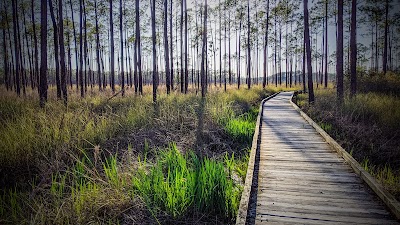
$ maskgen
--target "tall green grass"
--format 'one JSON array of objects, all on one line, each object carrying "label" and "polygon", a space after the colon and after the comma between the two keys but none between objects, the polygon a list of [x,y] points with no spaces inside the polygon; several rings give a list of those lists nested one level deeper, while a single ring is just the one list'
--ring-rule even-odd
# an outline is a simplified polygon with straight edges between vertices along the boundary
[{"label": "tall green grass", "polygon": [[[161,94],[155,108],[150,95],[138,96],[116,97],[110,100],[111,93],[106,92],[89,94],[85,99],[81,99],[77,93],[71,92],[68,108],[50,96],[49,101],[44,109],[39,108],[36,95],[19,98],[9,92],[0,96],[0,121],[3,125],[0,129],[0,166],[9,170],[28,172],[24,181],[13,180],[9,187],[0,190],[0,224],[17,224],[22,223],[45,224],[78,224],[93,223],[104,224],[110,222],[117,225],[120,218],[132,208],[141,209],[142,200],[148,204],[147,210],[154,213],[155,220],[166,215],[177,218],[194,213],[212,217],[224,218],[225,222],[232,223],[236,215],[241,193],[240,180],[245,180],[249,146],[254,130],[257,108],[262,98],[268,96],[270,91],[255,87],[250,90],[243,89],[237,90],[230,89],[227,93],[211,91],[203,102],[200,96],[191,93],[186,95],[175,93],[169,95]],[[189,130],[196,129],[199,124],[198,117],[200,112],[204,113],[204,123],[208,124],[205,129],[217,126],[236,142],[244,144],[238,149],[231,148],[239,157],[224,152],[215,154],[215,158],[211,159],[204,156],[199,158],[193,153],[182,154],[172,147],[158,154],[151,144],[151,140],[139,146],[128,145],[127,150],[123,148],[113,149],[105,149],[103,144],[111,138],[120,136],[124,138],[139,131],[161,128],[169,132],[179,132],[184,135]],[[136,154],[149,156],[136,171]],[[134,148],[135,154],[129,154],[133,159],[126,160],[125,151],[133,152]],[[158,161],[154,161],[146,152],[157,155]],[[135,185],[135,180],[144,181]],[[131,190],[135,190],[136,195],[131,195]],[[116,151],[120,153],[117,158]]]},{"label": "tall green grass", "polygon": [[146,162],[142,162],[136,174],[133,179],[133,185],[134,189],[146,202],[149,208],[153,209],[156,208],[163,210],[175,218],[181,217],[191,210],[220,215],[224,217],[229,221],[233,221],[237,212],[240,199],[241,189],[239,185],[235,184],[233,180],[229,179],[229,175],[225,169],[224,163],[214,160],[205,158],[201,159],[191,151],[185,154],[181,154],[177,149],[175,145],[171,145],[170,147],[162,151],[158,156],[155,165],[146,169]]}]

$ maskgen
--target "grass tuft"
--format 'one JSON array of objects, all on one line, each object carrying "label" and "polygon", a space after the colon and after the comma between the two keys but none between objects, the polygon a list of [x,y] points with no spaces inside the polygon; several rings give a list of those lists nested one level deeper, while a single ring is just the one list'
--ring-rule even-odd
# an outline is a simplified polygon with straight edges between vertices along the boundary
[{"label": "grass tuft", "polygon": [[[170,145],[170,147],[162,151],[158,156],[155,165],[147,169],[144,162],[142,163],[133,179],[133,186],[136,191],[146,202],[149,207],[165,211],[174,218],[180,218],[191,210],[214,214],[221,215],[229,221],[233,221],[237,212],[240,199],[241,189],[229,178],[229,174],[226,171],[223,163],[208,158],[200,159],[193,152],[189,152],[184,155],[179,152],[175,145]],[[233,158],[228,161],[234,161]]]}]

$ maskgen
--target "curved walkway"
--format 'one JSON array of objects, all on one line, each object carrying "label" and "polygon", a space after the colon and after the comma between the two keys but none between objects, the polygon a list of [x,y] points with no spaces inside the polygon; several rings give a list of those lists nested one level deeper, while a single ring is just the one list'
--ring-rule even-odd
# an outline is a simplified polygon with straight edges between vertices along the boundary
[{"label": "curved walkway", "polygon": [[260,154],[258,180],[258,188],[255,223],[260,224],[387,224],[398,224],[380,200],[362,181],[345,162],[316,131],[291,105],[290,100],[293,93],[284,92],[264,103],[261,131]]}]

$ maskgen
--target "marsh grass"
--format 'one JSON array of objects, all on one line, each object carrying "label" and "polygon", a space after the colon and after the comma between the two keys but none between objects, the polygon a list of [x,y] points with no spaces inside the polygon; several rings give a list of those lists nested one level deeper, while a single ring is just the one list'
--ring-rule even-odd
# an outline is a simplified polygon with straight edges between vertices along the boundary
[{"label": "marsh grass", "polygon": [[[130,223],[172,223],[177,219],[209,222],[219,218],[226,223],[234,223],[241,193],[240,181],[245,179],[250,146],[260,101],[274,91],[270,89],[264,90],[260,87],[255,86],[250,90],[244,89],[236,90],[231,88],[225,93],[211,89],[204,102],[204,134],[218,135],[216,141],[222,142],[221,146],[226,146],[221,152],[209,150],[208,139],[203,139],[201,157],[189,151],[195,147],[192,135],[199,125],[198,117],[202,103],[201,97],[192,92],[186,95],[174,92],[169,95],[160,94],[157,105],[153,105],[150,93],[150,87],[145,87],[146,95],[136,97],[130,89],[125,97],[118,96],[111,99],[112,94],[110,90],[102,92],[88,92],[86,98],[81,99],[76,91],[70,91],[69,103],[66,108],[61,101],[57,101],[51,88],[48,102],[43,110],[37,103],[37,93],[33,92],[24,97],[18,98],[15,94],[1,90],[5,94],[0,95],[0,121],[3,125],[0,129],[0,163],[1,167],[0,212],[0,224],[84,224],[88,223],[103,224],[117,224],[123,221]],[[168,143],[176,142],[178,147],[168,147],[153,140],[158,135]],[[116,145],[106,145],[117,137]],[[153,131],[148,136],[142,134],[147,130]],[[210,156],[205,155],[205,151],[211,152]],[[135,181],[143,181],[139,186]],[[150,206],[157,206],[154,210]]]},{"label": "marsh grass", "polygon": [[176,145],[172,145],[168,148],[161,151],[157,158],[156,164],[149,168],[146,168],[146,162],[142,163],[133,179],[133,186],[137,193],[145,200],[147,205],[152,209],[164,210],[175,218],[179,218],[191,211],[195,210],[218,215],[222,215],[226,220],[232,222],[237,212],[240,199],[241,188],[233,180],[229,179],[229,172],[226,171],[225,166],[230,170],[234,160],[234,157],[225,160],[229,165],[210,159],[205,158],[201,159],[191,151],[183,155],[177,150]]}]

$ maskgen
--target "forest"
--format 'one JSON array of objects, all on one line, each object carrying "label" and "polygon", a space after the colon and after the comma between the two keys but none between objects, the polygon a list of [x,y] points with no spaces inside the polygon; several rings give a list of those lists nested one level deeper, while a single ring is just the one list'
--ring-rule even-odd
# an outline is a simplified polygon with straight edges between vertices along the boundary
[{"label": "forest", "polygon": [[0,0],[1,28],[0,77],[0,217],[0,224],[235,224],[246,174],[260,102],[265,98],[281,91],[294,91],[293,101],[354,157],[390,193],[400,200],[400,3],[396,0],[190,0]]}]

